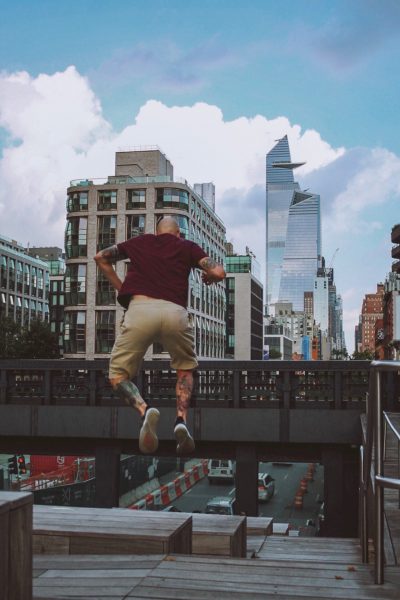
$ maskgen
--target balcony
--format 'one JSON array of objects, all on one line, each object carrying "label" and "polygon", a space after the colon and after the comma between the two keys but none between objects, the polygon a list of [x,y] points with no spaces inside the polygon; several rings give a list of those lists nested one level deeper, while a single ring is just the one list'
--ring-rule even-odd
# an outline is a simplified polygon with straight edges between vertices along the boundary
[{"label": "balcony", "polygon": [[395,260],[392,264],[392,269],[391,267],[392,272],[396,273],[400,273],[400,260],[396,261]]},{"label": "balcony", "polygon": [[400,244],[396,244],[398,245],[393,246],[391,252],[391,254],[392,258],[399,259],[400,259]]},{"label": "balcony", "polygon": [[391,235],[391,239],[392,243],[399,244],[400,244],[400,224],[397,224],[392,227]]}]

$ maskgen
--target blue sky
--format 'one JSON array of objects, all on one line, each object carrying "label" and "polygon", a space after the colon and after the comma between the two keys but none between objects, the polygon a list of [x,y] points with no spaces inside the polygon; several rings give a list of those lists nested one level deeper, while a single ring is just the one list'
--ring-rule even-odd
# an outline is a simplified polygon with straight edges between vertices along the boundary
[{"label": "blue sky", "polygon": [[[352,348],[352,331],[363,294],[374,289],[390,267],[390,227],[398,221],[400,140],[398,122],[400,83],[397,66],[400,62],[400,3],[396,0],[271,0],[135,1],[17,1],[12,4],[0,0],[0,175],[4,183],[0,198],[1,233],[25,242],[62,245],[65,186],[71,178],[89,175],[103,176],[111,172],[116,145],[158,144],[173,160],[176,173],[193,181],[214,179],[217,186],[217,207],[227,224],[227,235],[241,248],[249,237],[263,263],[263,161],[275,138],[288,132],[293,158],[307,159],[307,167],[298,173],[299,183],[321,194],[324,254],[328,257],[340,246],[335,262],[337,283],[344,297],[348,347]],[[47,216],[47,227],[34,227],[27,217],[26,203],[34,202]]]}]

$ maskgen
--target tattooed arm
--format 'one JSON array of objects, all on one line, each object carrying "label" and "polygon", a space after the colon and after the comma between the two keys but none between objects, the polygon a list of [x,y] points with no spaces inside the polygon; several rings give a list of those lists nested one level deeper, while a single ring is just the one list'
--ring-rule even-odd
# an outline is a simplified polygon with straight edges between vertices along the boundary
[{"label": "tattooed arm", "polygon": [[203,270],[202,277],[203,282],[207,285],[220,281],[224,279],[226,275],[225,271],[222,265],[218,264],[215,260],[209,257],[203,257],[199,262],[199,267]]},{"label": "tattooed arm", "polygon": [[114,263],[118,261],[126,258],[126,256],[121,253],[116,245],[107,248],[100,251],[95,255],[94,259],[96,262],[98,267],[116,290],[119,291],[122,285],[122,282],[118,276],[113,266]]}]

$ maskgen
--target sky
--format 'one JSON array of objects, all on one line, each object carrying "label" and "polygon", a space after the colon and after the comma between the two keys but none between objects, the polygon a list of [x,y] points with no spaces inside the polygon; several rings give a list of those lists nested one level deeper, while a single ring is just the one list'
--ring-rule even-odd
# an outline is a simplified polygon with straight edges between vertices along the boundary
[{"label": "sky", "polygon": [[299,185],[321,195],[323,253],[329,266],[333,262],[337,287],[343,298],[347,349],[354,351],[354,331],[364,294],[375,290],[391,268],[390,228],[400,220],[400,145],[399,124],[400,74],[400,2],[393,0],[206,0],[200,2],[176,0],[122,0],[117,4],[108,0],[17,0],[0,2],[0,233],[25,244],[63,246],[66,189],[71,179],[103,177],[114,173],[114,154],[117,150],[156,145],[171,159],[177,175],[190,183],[212,181],[216,184],[216,211],[226,225],[227,237],[241,253],[248,245],[265,267],[265,155],[282,135],[288,135],[293,160],[307,163],[295,172]]}]

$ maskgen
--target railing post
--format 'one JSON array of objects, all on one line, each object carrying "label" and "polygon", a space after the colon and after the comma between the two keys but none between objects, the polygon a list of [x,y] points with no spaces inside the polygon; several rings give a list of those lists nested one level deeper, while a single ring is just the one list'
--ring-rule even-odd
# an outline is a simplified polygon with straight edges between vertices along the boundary
[{"label": "railing post", "polygon": [[240,408],[240,371],[234,368],[233,373],[233,382],[232,380],[233,388],[232,392],[233,394],[233,408]]},{"label": "railing post", "polygon": [[[375,480],[375,583],[382,584],[384,580],[384,492],[384,488]],[[382,444],[383,426],[381,396],[381,379],[379,370],[374,370],[374,384],[375,408],[374,431],[374,458],[375,476],[383,476],[383,455]]]},{"label": "railing post", "polygon": [[0,371],[0,404],[5,404],[6,402],[7,381],[7,369],[3,367]]},{"label": "railing post", "polygon": [[362,552],[362,559],[363,563],[368,563],[368,526],[367,503],[367,495],[368,489],[364,477],[364,449],[362,445],[360,447],[360,480],[359,497],[360,501],[359,510],[360,519],[359,520],[360,540]]}]

